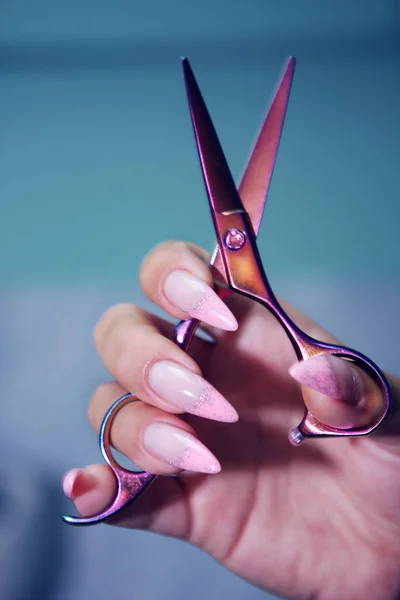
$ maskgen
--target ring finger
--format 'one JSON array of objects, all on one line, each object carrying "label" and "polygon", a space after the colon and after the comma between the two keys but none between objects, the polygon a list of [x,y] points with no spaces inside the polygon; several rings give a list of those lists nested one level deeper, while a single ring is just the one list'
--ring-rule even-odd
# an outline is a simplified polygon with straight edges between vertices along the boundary
[{"label": "ring finger", "polygon": [[[176,415],[168,413],[140,401],[136,400],[124,407],[116,416],[111,429],[111,442],[114,448],[126,456],[141,469],[158,474],[172,474],[182,469],[206,473],[215,473],[220,471],[220,464],[214,456],[197,438],[192,428]],[[115,382],[110,382],[99,387],[92,398],[89,408],[89,420],[94,429],[98,431],[105,413],[113,402],[127,392]]]}]

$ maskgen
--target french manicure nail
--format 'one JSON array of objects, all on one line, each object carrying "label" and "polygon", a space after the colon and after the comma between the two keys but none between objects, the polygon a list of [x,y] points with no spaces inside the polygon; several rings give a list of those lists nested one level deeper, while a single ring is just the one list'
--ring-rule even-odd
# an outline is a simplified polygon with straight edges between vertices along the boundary
[{"label": "french manicure nail", "polygon": [[77,498],[87,493],[96,487],[97,483],[97,479],[91,475],[89,471],[90,467],[84,469],[72,469],[66,473],[63,479],[63,491],[67,498],[75,500]]},{"label": "french manicure nail", "polygon": [[361,400],[362,394],[362,381],[357,371],[344,359],[330,355],[322,354],[294,364],[289,370],[290,375],[301,384],[325,395],[354,406]]},{"label": "french manicure nail", "polygon": [[212,288],[208,286],[205,282],[195,277],[186,271],[182,270],[177,270],[171,272],[167,277],[164,284],[164,292],[169,301],[191,317],[199,320],[216,327],[226,330],[233,331],[239,327],[236,319],[225,303],[221,300]]},{"label": "french manicure nail", "polygon": [[144,432],[143,441],[146,450],[154,457],[180,469],[202,473],[218,473],[221,469],[220,464],[213,454],[196,438],[192,435],[185,431],[168,423],[156,422],[148,426]]},{"label": "french manicure nail", "polygon": [[72,469],[66,473],[63,479],[63,489],[64,493],[67,498],[72,499],[73,497],[73,488],[75,483],[78,476],[81,471],[80,469]]},{"label": "french manicure nail", "polygon": [[155,363],[150,367],[148,374],[148,382],[153,391],[168,403],[189,413],[202,417],[224,422],[234,422],[238,420],[238,414],[228,401],[212,386],[201,377],[188,369],[172,361],[163,360]]}]

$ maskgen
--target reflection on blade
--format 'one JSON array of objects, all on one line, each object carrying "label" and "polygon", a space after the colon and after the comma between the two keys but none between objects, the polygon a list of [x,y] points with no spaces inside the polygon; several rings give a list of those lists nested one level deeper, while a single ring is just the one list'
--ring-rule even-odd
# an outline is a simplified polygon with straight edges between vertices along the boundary
[{"label": "reflection on blade", "polygon": [[182,63],[190,111],[200,160],[204,179],[211,208],[211,212],[225,213],[235,211],[243,211],[243,207],[234,181],[230,171],[217,135],[203,98],[187,58]]},{"label": "reflection on blade", "polygon": [[[255,234],[257,235],[263,214],[265,202],[267,197],[280,140],[295,68],[295,60],[292,56],[288,58],[283,73],[260,131],[241,181],[239,188],[239,194],[246,211],[249,215]],[[225,269],[217,246],[214,253],[211,263],[214,267],[214,275],[217,281],[226,284]]]}]

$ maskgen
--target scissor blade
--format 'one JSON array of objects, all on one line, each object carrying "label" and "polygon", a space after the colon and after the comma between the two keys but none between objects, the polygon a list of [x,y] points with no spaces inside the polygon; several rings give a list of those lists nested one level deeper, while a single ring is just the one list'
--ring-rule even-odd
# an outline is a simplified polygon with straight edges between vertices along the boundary
[{"label": "scissor blade", "polygon": [[258,233],[271,180],[284,122],[290,92],[295,68],[295,59],[291,56],[287,62],[280,81],[258,136],[239,186],[239,193],[243,204],[250,217],[255,233]]},{"label": "scissor blade", "polygon": [[[258,135],[239,186],[239,194],[243,204],[250,218],[254,232],[257,236],[259,230],[269,189],[284,122],[295,69],[295,57],[289,57],[287,61],[268,110]],[[214,275],[219,282],[226,284],[225,270],[221,255],[217,245],[210,263],[214,266]]]},{"label": "scissor blade", "polygon": [[241,200],[210,116],[188,60],[183,58],[182,64],[191,117],[200,161],[212,213],[216,212],[221,214],[244,210]]}]

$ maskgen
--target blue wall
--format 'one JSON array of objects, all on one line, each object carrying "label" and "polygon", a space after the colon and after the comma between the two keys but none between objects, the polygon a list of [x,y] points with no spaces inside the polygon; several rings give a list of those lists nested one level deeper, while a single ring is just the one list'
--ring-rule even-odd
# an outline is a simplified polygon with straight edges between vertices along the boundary
[{"label": "blue wall", "polygon": [[398,264],[398,226],[400,186],[397,170],[399,151],[400,82],[397,16],[392,1],[337,2],[329,8],[323,3],[303,2],[301,10],[294,2],[214,2],[148,2],[69,2],[67,6],[41,0],[34,3],[15,2],[3,11],[0,27],[1,72],[0,163],[1,206],[0,237],[0,282],[106,280],[134,280],[141,257],[153,244],[168,238],[189,239],[212,249],[213,233],[194,146],[178,56],[185,53],[192,61],[234,173],[238,178],[284,59],[290,52],[299,59],[281,149],[259,242],[271,275],[309,272],[346,274],[358,278],[393,274]]}]

